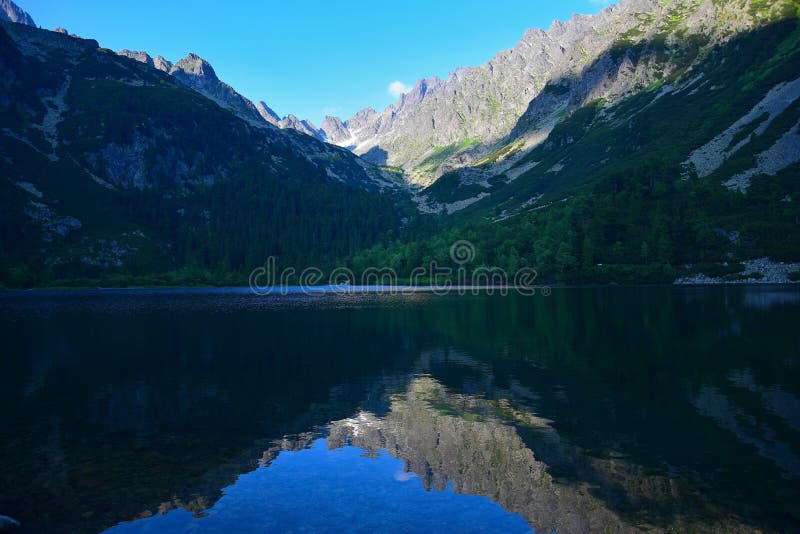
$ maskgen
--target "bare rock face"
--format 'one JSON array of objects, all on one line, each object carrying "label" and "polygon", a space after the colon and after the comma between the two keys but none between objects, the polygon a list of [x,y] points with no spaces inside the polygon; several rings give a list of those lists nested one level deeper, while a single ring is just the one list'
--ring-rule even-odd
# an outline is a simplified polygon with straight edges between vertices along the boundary
[{"label": "bare rock face", "polygon": [[30,15],[19,7],[11,0],[0,0],[0,20],[8,21],[35,27],[37,27]]},{"label": "bare rock face", "polygon": [[255,105],[259,113],[264,120],[276,126],[278,126],[281,120],[280,117],[264,102],[262,101]]},{"label": "bare rock face", "polygon": [[327,141],[336,145],[345,146],[343,142],[349,139],[350,135],[344,123],[338,117],[326,116],[323,121],[320,129],[325,133]]},{"label": "bare rock face", "polygon": [[[713,45],[763,23],[750,0],[739,2],[715,2],[711,0],[623,0],[594,16],[576,15],[567,22],[555,21],[547,31],[529,29],[514,48],[499,53],[488,63],[472,68],[458,68],[445,79],[420,80],[411,91],[381,112],[365,109],[346,121],[332,119],[322,124],[328,140],[362,155],[381,151],[389,165],[404,167],[412,182],[429,184],[447,170],[468,165],[514,138],[529,134],[544,138],[556,121],[587,102],[601,98],[613,102],[644,88],[674,71],[680,64],[670,55],[642,59],[635,50],[661,43],[674,50],[697,35]],[[451,156],[439,156],[446,147]],[[781,9],[775,1],[772,9]]]},{"label": "bare rock face", "polygon": [[163,56],[159,55],[154,58],[153,62],[155,68],[161,71],[168,73],[172,70],[173,66],[172,62],[166,60]]},{"label": "bare rock face", "polygon": [[309,120],[302,120],[291,114],[279,122],[279,126],[283,129],[289,128],[324,141],[324,136],[319,129],[318,129]]},{"label": "bare rock face", "polygon": [[257,103],[256,107],[261,117],[270,124],[282,129],[291,129],[310,136],[322,141],[327,141],[323,131],[317,128],[314,124],[307,120],[302,120],[292,114],[281,119],[264,101]]},{"label": "bare rock face", "polygon": [[173,67],[171,74],[188,85],[206,86],[220,81],[212,66],[205,60],[194,53],[190,53],[184,58],[178,61]]},{"label": "bare rock face", "polygon": [[[154,60],[146,52],[142,51],[133,51],[124,49],[119,52],[119,55],[127,57],[148,65],[154,68]],[[65,29],[63,33],[67,33]],[[56,31],[58,32],[58,28]]]}]

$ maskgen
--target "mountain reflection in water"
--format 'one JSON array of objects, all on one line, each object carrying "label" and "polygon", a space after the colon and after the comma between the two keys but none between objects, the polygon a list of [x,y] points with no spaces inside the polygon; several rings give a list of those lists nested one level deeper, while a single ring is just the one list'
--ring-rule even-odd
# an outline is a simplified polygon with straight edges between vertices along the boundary
[{"label": "mountain reflection in water", "polygon": [[558,289],[551,298],[396,296],[376,295],[266,299],[235,293],[84,294],[0,297],[0,316],[10,358],[3,361],[0,490],[0,512],[19,518],[29,531],[94,531],[111,527],[113,532],[267,530],[393,530],[428,529],[559,532],[664,530],[735,531],[798,529],[799,380],[800,302],[794,289],[702,288]]}]

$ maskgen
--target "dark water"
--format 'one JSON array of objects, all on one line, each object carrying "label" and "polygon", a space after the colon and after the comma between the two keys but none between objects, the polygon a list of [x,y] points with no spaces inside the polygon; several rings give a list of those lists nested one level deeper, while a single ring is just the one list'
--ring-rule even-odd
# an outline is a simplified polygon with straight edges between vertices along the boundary
[{"label": "dark water", "polygon": [[550,297],[395,295],[252,296],[244,292],[104,292],[0,295],[0,513],[19,519],[28,532],[94,532],[405,531],[545,532],[626,531],[640,529],[797,531],[800,527],[800,291],[796,288],[624,288],[555,290]]}]

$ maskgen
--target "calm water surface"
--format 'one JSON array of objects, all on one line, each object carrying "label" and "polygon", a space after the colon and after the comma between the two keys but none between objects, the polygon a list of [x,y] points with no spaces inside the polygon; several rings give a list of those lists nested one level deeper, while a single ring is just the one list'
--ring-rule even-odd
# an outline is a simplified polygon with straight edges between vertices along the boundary
[{"label": "calm water surface", "polygon": [[0,294],[0,513],[20,520],[26,532],[176,532],[353,531],[560,532],[661,530],[796,531],[800,529],[800,288],[559,288],[550,296],[319,295],[255,296],[243,291],[131,291]]}]

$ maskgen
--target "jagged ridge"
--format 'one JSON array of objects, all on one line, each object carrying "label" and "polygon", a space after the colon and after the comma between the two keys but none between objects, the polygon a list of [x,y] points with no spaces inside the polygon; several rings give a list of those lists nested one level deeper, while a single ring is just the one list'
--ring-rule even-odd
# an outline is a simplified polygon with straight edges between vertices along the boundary
[{"label": "jagged ridge", "polygon": [[513,49],[501,52],[487,64],[472,68],[459,68],[442,81],[436,78],[419,81],[412,90],[382,112],[366,109],[347,121],[332,118],[323,124],[323,129],[331,142],[350,148],[374,162],[403,167],[412,182],[427,185],[449,170],[474,163],[515,137],[526,137],[524,145],[527,149],[543,140],[557,121],[589,100],[601,98],[614,102],[687,65],[673,62],[670,56],[650,64],[640,63],[634,69],[630,61],[618,61],[619,55],[644,43],[663,43],[676,49],[700,36],[711,45],[764,24],[791,7],[791,2],[754,2],[747,0],[716,2],[712,0],[625,0],[593,16],[576,15],[567,23],[555,21],[548,31],[529,30]]}]

